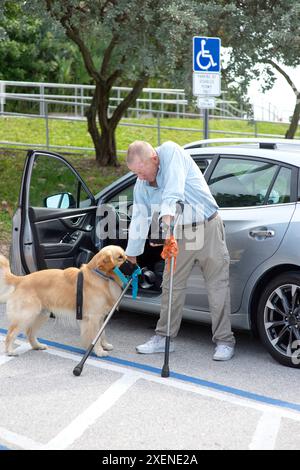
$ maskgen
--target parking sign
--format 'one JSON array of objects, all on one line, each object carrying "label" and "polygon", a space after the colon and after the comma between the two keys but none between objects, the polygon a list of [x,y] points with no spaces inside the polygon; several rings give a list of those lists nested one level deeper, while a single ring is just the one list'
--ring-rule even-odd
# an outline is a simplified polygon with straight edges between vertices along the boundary
[{"label": "parking sign", "polygon": [[220,54],[221,42],[220,38],[205,37],[201,37],[195,36],[193,39],[193,71],[196,72],[211,73],[215,72],[220,73]]}]

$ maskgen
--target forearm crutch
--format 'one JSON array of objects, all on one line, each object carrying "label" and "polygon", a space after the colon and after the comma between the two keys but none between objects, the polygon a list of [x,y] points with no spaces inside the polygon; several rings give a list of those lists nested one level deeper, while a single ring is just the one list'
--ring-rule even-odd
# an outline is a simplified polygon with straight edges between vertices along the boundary
[{"label": "forearm crutch", "polygon": [[175,230],[178,224],[180,216],[183,210],[183,202],[179,201],[175,204],[178,204],[181,210],[177,212],[176,222],[170,224],[170,244],[174,244],[174,249],[171,245],[170,254],[171,252],[170,263],[170,267],[169,290],[168,303],[167,326],[167,333],[165,343],[165,349],[164,362],[161,373],[161,377],[168,378],[170,374],[169,369],[169,360],[170,338],[170,327],[171,321],[172,303],[173,285],[173,281],[175,266],[175,252],[177,255],[177,245],[174,236]]},{"label": "forearm crutch", "polygon": [[169,377],[169,359],[170,337],[170,324],[171,320],[172,300],[173,286],[174,264],[174,258],[172,255],[170,262],[170,275],[169,290],[168,307],[167,328],[167,333],[165,343],[165,349],[164,362],[161,373],[161,377]]},{"label": "forearm crutch", "polygon": [[100,338],[105,328],[121,301],[131,284],[133,280],[131,277],[121,294],[110,311],[99,331],[89,347],[85,353],[83,357],[76,367],[73,370],[73,374],[76,376],[80,376],[86,361],[92,352],[93,349],[96,344]]}]

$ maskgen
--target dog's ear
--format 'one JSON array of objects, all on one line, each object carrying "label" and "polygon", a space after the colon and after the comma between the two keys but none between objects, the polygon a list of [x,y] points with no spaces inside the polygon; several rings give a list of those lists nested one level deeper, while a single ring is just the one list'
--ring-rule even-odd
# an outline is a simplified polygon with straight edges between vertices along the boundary
[{"label": "dog's ear", "polygon": [[112,270],[115,266],[115,264],[111,251],[109,251],[100,255],[98,263],[98,268],[103,271],[108,272]]}]

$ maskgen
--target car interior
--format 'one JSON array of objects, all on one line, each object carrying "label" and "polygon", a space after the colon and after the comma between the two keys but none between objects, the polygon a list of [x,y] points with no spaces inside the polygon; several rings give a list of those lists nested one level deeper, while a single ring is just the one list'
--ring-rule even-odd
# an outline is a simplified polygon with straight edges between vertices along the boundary
[{"label": "car interior", "polygon": [[[138,264],[142,270],[142,274],[139,280],[139,287],[147,294],[152,295],[161,293],[162,277],[165,263],[160,255],[162,250],[161,246],[154,247],[150,245],[148,238],[145,243],[145,248],[143,254],[137,257]],[[132,197],[133,186],[132,185],[130,199],[126,202],[126,206],[124,208],[124,202],[119,205],[119,198],[122,193],[118,193],[116,198],[106,202],[106,207],[110,209],[110,213],[113,220],[110,218],[111,227],[115,227],[115,231],[113,231],[115,237],[108,235],[106,238],[102,236],[101,247],[110,244],[120,245],[125,251],[127,244],[127,237],[130,220],[130,216],[132,204],[133,204]],[[97,226],[101,225],[101,220],[97,222],[97,216],[95,224],[97,232]],[[103,226],[103,230],[100,229],[101,233],[105,232],[107,228],[107,225]],[[100,246],[96,239],[95,246]],[[127,194],[130,190],[130,188],[127,188]]]}]

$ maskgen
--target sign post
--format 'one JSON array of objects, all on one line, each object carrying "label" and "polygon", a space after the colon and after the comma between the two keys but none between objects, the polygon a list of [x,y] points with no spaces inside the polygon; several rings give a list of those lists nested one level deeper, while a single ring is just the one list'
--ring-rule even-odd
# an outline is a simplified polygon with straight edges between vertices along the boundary
[{"label": "sign post", "polygon": [[194,96],[197,96],[197,104],[200,109],[204,109],[204,138],[207,139],[209,135],[209,108],[215,107],[215,102],[214,97],[221,95],[221,73],[220,56],[221,42],[220,38],[212,38],[195,36],[193,39],[193,92]]}]

